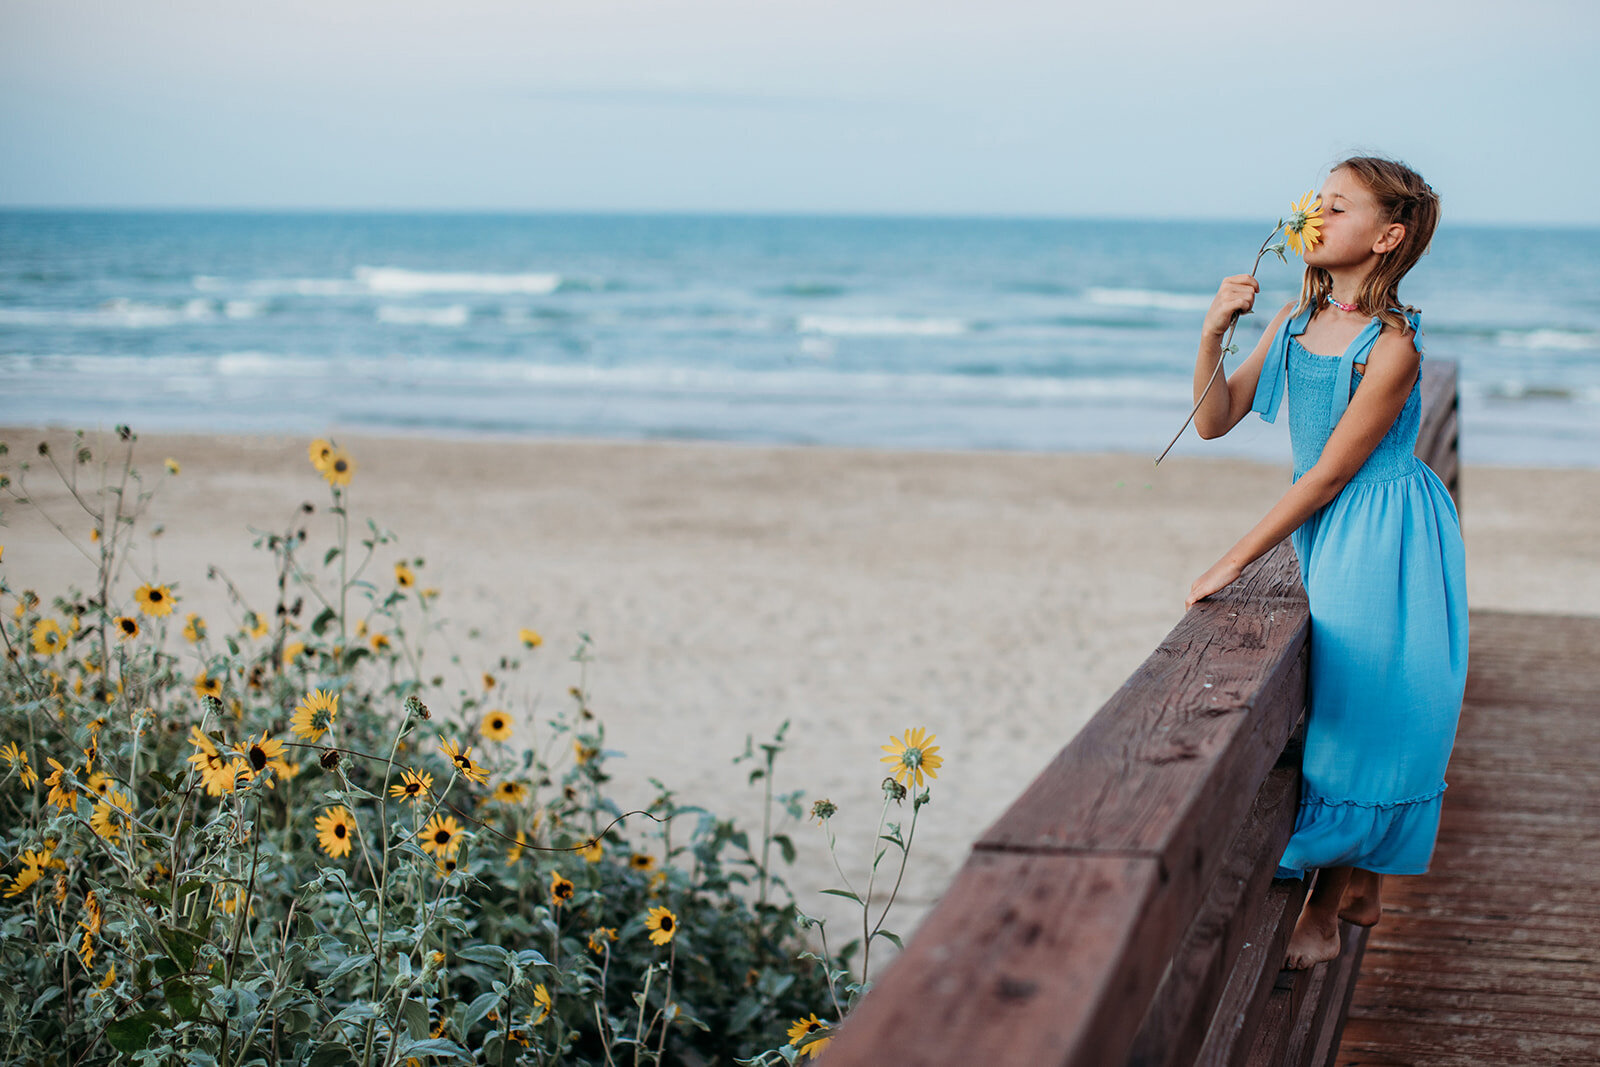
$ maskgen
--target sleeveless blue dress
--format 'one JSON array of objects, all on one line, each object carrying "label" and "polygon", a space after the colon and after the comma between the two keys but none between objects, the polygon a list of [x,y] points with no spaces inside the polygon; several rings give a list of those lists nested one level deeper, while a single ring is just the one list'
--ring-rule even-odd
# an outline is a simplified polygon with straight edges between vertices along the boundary
[{"label": "sleeveless blue dress", "polygon": [[[1278,878],[1302,878],[1308,869],[1349,865],[1382,874],[1425,874],[1432,856],[1466,679],[1468,635],[1464,550],[1457,513],[1447,487],[1414,453],[1420,422],[1420,375],[1398,418],[1342,492],[1290,535],[1311,609],[1309,707],[1300,800],[1294,831],[1275,872]],[[1263,365],[1253,408],[1270,423],[1287,388],[1296,481],[1315,464],[1360,381],[1353,368],[1364,363],[1383,327],[1376,316],[1339,358],[1311,353],[1298,340],[1312,316],[1309,308],[1283,322]],[[1406,311],[1417,344],[1421,316]]]}]

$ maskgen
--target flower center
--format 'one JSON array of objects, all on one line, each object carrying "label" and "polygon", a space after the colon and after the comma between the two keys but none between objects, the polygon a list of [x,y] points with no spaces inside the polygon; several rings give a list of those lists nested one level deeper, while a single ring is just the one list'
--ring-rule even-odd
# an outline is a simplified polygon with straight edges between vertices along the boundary
[{"label": "flower center", "polygon": [[449,843],[452,834],[447,830],[438,830],[435,835],[435,842],[440,845],[445,845]]},{"label": "flower center", "polygon": [[333,832],[335,837],[340,838],[344,838],[346,835],[346,828],[342,823],[336,825]]}]

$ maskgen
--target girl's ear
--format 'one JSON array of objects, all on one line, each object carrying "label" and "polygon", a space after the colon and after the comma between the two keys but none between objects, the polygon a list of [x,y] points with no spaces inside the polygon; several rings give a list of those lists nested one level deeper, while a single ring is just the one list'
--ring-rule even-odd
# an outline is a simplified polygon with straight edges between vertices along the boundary
[{"label": "girl's ear", "polygon": [[1398,247],[1403,240],[1406,230],[1404,224],[1393,223],[1386,227],[1373,246],[1373,251],[1378,254],[1384,254]]}]

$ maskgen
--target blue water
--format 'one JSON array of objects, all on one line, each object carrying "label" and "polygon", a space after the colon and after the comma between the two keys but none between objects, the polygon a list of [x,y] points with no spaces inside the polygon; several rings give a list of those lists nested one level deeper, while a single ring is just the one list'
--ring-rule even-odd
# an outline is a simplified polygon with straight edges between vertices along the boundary
[{"label": "blue water", "polygon": [[[684,438],[908,448],[1159,452],[1188,411],[1197,326],[1220,277],[1246,270],[1269,225],[1113,221],[669,216],[0,212],[0,423],[306,433],[352,431],[543,437]],[[1467,462],[1595,466],[1600,458],[1600,233],[1446,226],[1401,292],[1423,310],[1428,356],[1458,360],[1462,377],[1462,451]],[[1282,429],[1250,420],[1222,442],[1199,443],[1190,430],[1179,453],[1287,457]],[[1261,265],[1264,311],[1297,293],[1299,270],[1270,258]],[[1266,313],[1241,326],[1240,341],[1251,344]]]}]

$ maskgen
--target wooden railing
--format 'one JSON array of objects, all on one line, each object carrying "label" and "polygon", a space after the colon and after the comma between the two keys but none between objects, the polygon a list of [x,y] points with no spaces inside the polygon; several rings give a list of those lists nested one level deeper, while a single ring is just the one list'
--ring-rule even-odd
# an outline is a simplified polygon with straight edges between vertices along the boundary
[{"label": "wooden railing", "polygon": [[[1197,605],[973,847],[970,857],[898,958],[853,1013],[822,1057],[828,1067],[853,1064],[1055,1065],[1326,1064],[1333,1058],[1366,941],[1366,930],[1344,924],[1340,959],[1305,972],[1280,970],[1288,938],[1307,892],[1306,882],[1273,878],[1297,811],[1307,675],[1309,615],[1294,553],[1286,542],[1264,557],[1223,593]],[[1451,362],[1424,363],[1423,420],[1416,453],[1457,491],[1456,367]]]}]

